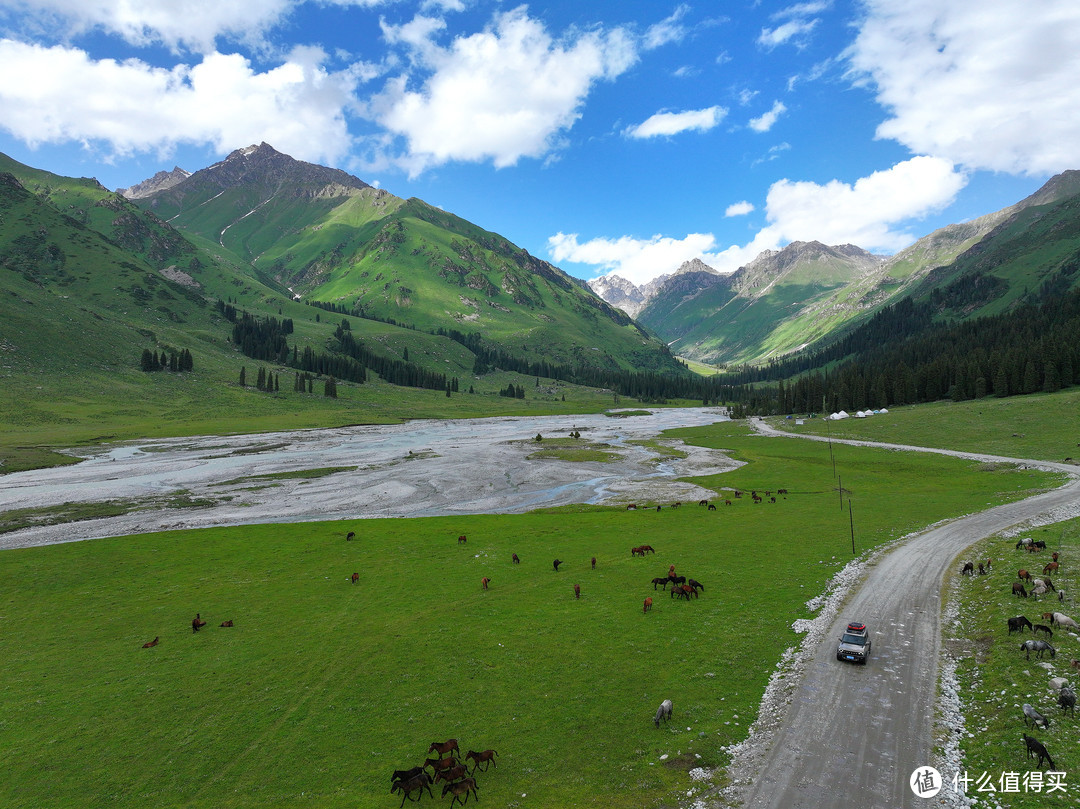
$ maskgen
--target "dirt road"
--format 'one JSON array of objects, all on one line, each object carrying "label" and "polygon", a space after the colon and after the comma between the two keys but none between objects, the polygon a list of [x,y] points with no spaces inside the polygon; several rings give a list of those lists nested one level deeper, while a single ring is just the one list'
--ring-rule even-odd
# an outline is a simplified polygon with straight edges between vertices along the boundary
[{"label": "dirt road", "polygon": [[[917,796],[908,784],[914,770],[933,763],[934,716],[941,645],[941,594],[944,574],[964,548],[987,535],[1040,518],[1046,523],[1080,514],[1080,482],[1072,465],[909,447],[903,449],[932,452],[989,461],[1007,461],[1071,474],[1070,482],[1059,489],[942,524],[905,541],[868,565],[861,585],[853,586],[845,603],[826,628],[804,644],[801,677],[785,691],[786,705],[755,729],[756,737],[737,751],[729,773],[736,782],[726,797],[752,809],[822,809],[844,806],[884,809],[943,806],[944,794],[930,800]],[[836,639],[850,619],[865,621],[870,627],[874,650],[865,668],[835,660]],[[791,436],[758,423],[756,428],[764,434]],[[852,441],[856,445],[894,446]]]}]

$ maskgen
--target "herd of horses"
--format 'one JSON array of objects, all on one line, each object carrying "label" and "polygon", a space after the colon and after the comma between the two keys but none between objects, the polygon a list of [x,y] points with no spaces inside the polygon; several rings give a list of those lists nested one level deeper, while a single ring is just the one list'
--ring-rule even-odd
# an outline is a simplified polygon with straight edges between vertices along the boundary
[{"label": "herd of horses", "polygon": [[[496,751],[491,749],[477,752],[470,749],[462,759],[457,739],[450,739],[445,742],[432,742],[427,751],[428,756],[423,764],[404,770],[395,770],[392,776],[391,793],[402,792],[402,808],[406,799],[419,802],[424,790],[434,799],[430,786],[445,782],[441,795],[452,795],[451,806],[459,802],[464,806],[471,792],[475,800],[479,800],[475,775],[477,770],[486,771],[491,766],[496,766]],[[416,798],[410,797],[414,792],[418,794]],[[430,754],[435,754],[437,758],[431,758]],[[472,761],[471,772],[468,766]]]},{"label": "herd of horses", "polygon": [[[1080,630],[1080,624],[1062,612],[1046,611],[1039,616],[1047,623],[1034,623],[1022,614],[1007,619],[1008,634],[1030,630],[1033,638],[1021,641],[1020,650],[1025,653],[1025,660],[1030,660],[1033,652],[1036,659],[1055,658],[1058,650],[1050,642],[1054,634],[1054,628]],[[1037,578],[1026,568],[1017,569],[1017,579],[1011,585],[1011,593],[1017,597],[1036,599],[1040,596],[1053,592],[1060,603],[1065,601],[1065,592],[1054,585],[1050,574],[1059,572],[1061,565],[1059,553],[1053,551],[1052,560],[1043,567],[1043,577]],[[1024,732],[1022,736],[1027,757],[1037,759],[1037,766],[1041,769],[1045,760],[1052,771],[1057,768],[1043,743]],[[1057,702],[1063,714],[1075,715],[1076,694],[1061,677],[1052,683],[1058,689]],[[1026,732],[1029,724],[1034,732],[1041,724],[1043,729],[1049,728],[1050,720],[1030,703],[1023,703],[1022,710]],[[1028,553],[1038,553],[1046,549],[1046,543],[1028,538],[1016,542],[1016,550],[1023,550]],[[992,569],[992,559],[978,563],[978,575],[985,575]],[[963,564],[961,575],[975,576],[975,562],[968,561]],[[1069,663],[1072,668],[1080,669],[1080,662],[1074,659]]]}]

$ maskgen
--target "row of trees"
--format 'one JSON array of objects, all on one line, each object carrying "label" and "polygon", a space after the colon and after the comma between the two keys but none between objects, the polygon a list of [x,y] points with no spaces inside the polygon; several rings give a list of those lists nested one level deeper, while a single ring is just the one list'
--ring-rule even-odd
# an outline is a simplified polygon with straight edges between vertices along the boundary
[{"label": "row of trees", "polygon": [[[258,370],[255,386],[257,390],[274,393],[280,390],[280,375],[261,367]],[[315,377],[305,373],[296,373],[294,380],[293,391],[301,393],[313,393]],[[324,379],[323,390],[324,396],[336,398],[337,394],[337,382],[332,376]],[[246,366],[241,368],[239,376],[239,383],[241,387],[247,387]]]},{"label": "row of trees", "polygon": [[185,372],[194,370],[193,358],[190,351],[185,348],[178,352],[161,350],[160,355],[156,350],[144,349],[141,354],[140,365],[142,371],[149,372],[167,370],[174,372]]}]

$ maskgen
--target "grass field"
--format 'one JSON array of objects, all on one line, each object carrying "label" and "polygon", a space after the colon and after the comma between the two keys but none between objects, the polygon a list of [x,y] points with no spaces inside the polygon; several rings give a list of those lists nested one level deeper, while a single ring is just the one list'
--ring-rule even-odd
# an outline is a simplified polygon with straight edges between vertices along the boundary
[{"label": "grass field", "polygon": [[[693,788],[690,769],[725,764],[725,746],[745,738],[766,683],[785,649],[800,640],[789,627],[852,554],[847,503],[841,509],[832,464],[836,460],[851,502],[858,554],[938,520],[1052,485],[1053,476],[939,457],[837,447],[751,436],[741,424],[677,431],[690,442],[727,449],[748,464],[733,472],[698,481],[711,487],[789,489],[776,503],[752,504],[744,496],[712,512],[695,505],[639,512],[585,507],[512,515],[257,526],[106,539],[0,553],[0,659],[5,661],[0,717],[6,752],[0,806],[39,809],[114,807],[392,807],[401,801],[389,792],[390,772],[423,762],[429,743],[457,737],[465,750],[496,749],[498,767],[477,775],[484,803],[512,807],[660,807]],[[697,601],[674,601],[649,583],[669,566],[706,584]],[[651,717],[664,697],[674,701],[674,721],[658,730]],[[632,559],[630,546],[653,544],[657,555]],[[189,622],[198,611],[209,625],[194,635]],[[641,613],[645,596],[656,598],[652,613]]]},{"label": "grass field", "polygon": [[855,438],[1017,457],[1059,461],[1072,457],[1080,462],[1080,390],[1070,389],[1056,393],[1000,398],[992,397],[962,402],[941,401],[929,404],[893,408],[886,415],[832,421],[816,418],[796,427],[793,419],[769,418],[775,426],[795,431],[842,438]]},{"label": "grass field", "polygon": [[[983,779],[981,795],[978,780],[967,788],[968,795],[987,798],[987,779],[997,790],[996,801],[1008,809],[1035,809],[1048,806],[1076,806],[1078,802],[1077,751],[1080,747],[1080,725],[1075,716],[1065,715],[1057,705],[1057,691],[1048,686],[1051,676],[1065,677],[1075,691],[1078,673],[1068,663],[1080,657],[1080,644],[1075,634],[1054,626],[1051,642],[1058,650],[1055,657],[1025,659],[1020,643],[1034,636],[1026,629],[1022,636],[1008,633],[1007,618],[1023,614],[1035,624],[1050,624],[1039,616],[1046,611],[1059,611],[1077,619],[1076,593],[1080,580],[1075,561],[1080,555],[1080,519],[1019,533],[1047,543],[1047,550],[1036,556],[1015,548],[1017,536],[985,538],[964,555],[965,559],[994,558],[994,568],[988,576],[960,577],[958,568],[948,587],[950,598],[957,606],[956,620],[945,628],[947,648],[958,661],[957,671],[967,728],[963,739],[964,769],[971,779]],[[1026,568],[1038,576],[1051,551],[1060,551],[1062,567],[1053,578],[1056,587],[1065,591],[1065,601],[1059,602],[1054,592],[1036,602],[1015,597],[1010,590],[1019,569]],[[1065,772],[1065,791],[1033,790],[1028,774],[1037,769],[1035,760],[1026,758],[1021,734],[1025,732],[1041,740],[1051,755],[1058,770]],[[1025,729],[1021,707],[1026,701],[1050,719],[1049,729]],[[1017,773],[1017,784],[1009,784],[1001,780],[1008,773]],[[950,780],[955,773],[942,773]]]}]

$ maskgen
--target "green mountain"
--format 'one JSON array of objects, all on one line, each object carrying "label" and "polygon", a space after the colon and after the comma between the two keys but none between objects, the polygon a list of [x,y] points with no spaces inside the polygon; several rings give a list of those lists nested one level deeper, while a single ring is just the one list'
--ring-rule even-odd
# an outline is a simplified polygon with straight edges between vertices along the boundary
[{"label": "green mountain", "polygon": [[[768,251],[730,276],[708,273],[674,274],[638,306],[637,319],[665,340],[675,354],[706,363],[756,363],[776,359],[838,338],[870,320],[881,308],[909,297],[918,300],[934,299],[942,317],[973,318],[1008,310],[1048,283],[1061,291],[1076,285],[1067,271],[1076,255],[1080,172],[1070,171],[1054,177],[1035,194],[1009,207],[973,220],[940,228],[887,260],[851,246],[830,247],[814,242],[796,242],[777,252]],[[620,285],[619,295],[626,298],[635,292]]]},{"label": "green mountain", "polygon": [[222,250],[250,264],[260,277],[289,290],[297,300],[332,305],[335,310],[424,330],[480,334],[487,346],[529,361],[619,369],[679,370],[665,346],[640,328],[629,316],[598,298],[585,285],[499,236],[417,199],[402,199],[340,171],[295,160],[264,143],[233,152],[224,161],[196,172],[167,188],[134,201],[208,249]]}]

